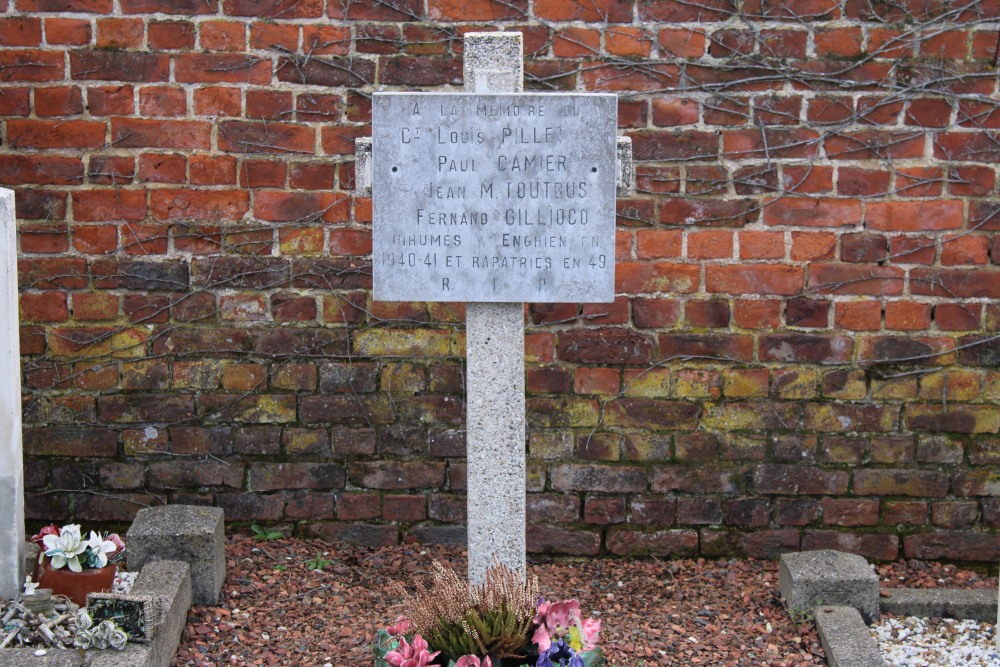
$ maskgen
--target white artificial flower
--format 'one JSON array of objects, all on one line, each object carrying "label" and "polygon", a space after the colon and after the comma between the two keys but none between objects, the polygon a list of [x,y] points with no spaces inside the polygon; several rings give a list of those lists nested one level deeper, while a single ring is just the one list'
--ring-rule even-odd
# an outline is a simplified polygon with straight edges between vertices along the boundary
[{"label": "white artificial flower", "polygon": [[82,541],[79,524],[68,524],[60,529],[60,535],[46,535],[43,539],[43,544],[46,548],[45,555],[49,557],[53,568],[58,569],[68,565],[70,570],[80,573],[83,569],[79,561],[79,555],[86,551],[88,545]]},{"label": "white artificial flower", "polygon": [[128,639],[128,635],[124,631],[119,628],[115,627],[110,634],[109,639],[111,647],[117,650],[121,650],[124,649]]},{"label": "white artificial flower", "polygon": [[107,554],[113,553],[117,550],[117,546],[112,541],[104,539],[96,531],[91,531],[89,540],[86,545],[86,548],[90,549],[94,557],[98,562],[100,567],[105,567],[108,562]]}]

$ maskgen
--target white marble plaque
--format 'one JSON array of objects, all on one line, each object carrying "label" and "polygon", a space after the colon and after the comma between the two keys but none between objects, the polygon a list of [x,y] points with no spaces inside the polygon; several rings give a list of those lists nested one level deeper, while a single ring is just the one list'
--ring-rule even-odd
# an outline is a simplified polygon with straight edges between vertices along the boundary
[{"label": "white marble plaque", "polygon": [[613,302],[614,293],[617,95],[611,94],[552,94],[374,93],[372,165],[374,299],[390,301],[509,302]]}]

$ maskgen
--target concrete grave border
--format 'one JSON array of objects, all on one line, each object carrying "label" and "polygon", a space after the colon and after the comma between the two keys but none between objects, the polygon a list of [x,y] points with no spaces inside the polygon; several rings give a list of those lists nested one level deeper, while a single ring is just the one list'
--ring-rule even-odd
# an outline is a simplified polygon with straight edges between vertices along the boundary
[{"label": "concrete grave border", "polygon": [[[873,623],[881,612],[900,616],[941,617],[996,622],[998,599],[997,591],[984,590],[895,588],[885,597],[878,597],[878,611],[872,616],[870,604],[872,580],[878,596],[878,580],[875,575],[859,585],[858,574],[859,561],[868,563],[859,556],[829,550],[783,554],[780,559],[779,578],[780,593],[791,611],[813,615],[829,667],[888,667],[867,627],[863,614]],[[813,597],[818,580],[830,590],[852,591],[844,600],[835,600],[838,604],[821,604],[809,607],[803,602]],[[815,569],[817,562],[828,564],[828,569],[821,572]]]},{"label": "concrete grave border", "polygon": [[[0,667],[169,667],[179,645],[182,633],[187,623],[187,613],[199,592],[205,604],[215,604],[225,576],[225,559],[217,557],[224,552],[224,536],[218,527],[222,525],[222,509],[193,506],[169,505],[151,509],[143,515],[140,529],[126,543],[131,551],[133,541],[140,559],[138,575],[128,597],[149,599],[154,610],[153,629],[145,643],[129,642],[123,650],[71,650],[49,649],[44,657],[34,656],[34,648],[0,648]],[[28,555],[37,556],[37,546],[28,544]],[[162,543],[170,546],[165,551],[158,548]],[[134,569],[136,560],[129,558]]]}]

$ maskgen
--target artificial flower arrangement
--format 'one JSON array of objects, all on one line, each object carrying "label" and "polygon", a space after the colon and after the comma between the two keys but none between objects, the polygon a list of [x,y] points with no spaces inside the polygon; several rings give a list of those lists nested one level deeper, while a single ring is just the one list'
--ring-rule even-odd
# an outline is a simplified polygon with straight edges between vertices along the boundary
[{"label": "artificial flower arrangement", "polygon": [[419,585],[413,595],[396,585],[393,591],[401,596],[404,613],[395,623],[377,632],[373,646],[375,667],[498,667],[512,665],[519,667],[600,667],[604,662],[603,653],[597,644],[601,620],[582,617],[578,600],[549,602],[539,596],[537,577],[525,581],[518,572],[496,563],[486,571],[484,584],[472,586],[435,561],[431,587]]},{"label": "artificial flower arrangement", "polygon": [[124,556],[125,544],[117,534],[100,534],[95,531],[90,531],[89,539],[83,540],[80,524],[70,524],[60,527],[54,524],[45,527],[37,534],[32,536],[31,540],[42,545],[43,550],[39,560],[44,556],[49,558],[51,567],[56,570],[67,566],[72,572],[81,572],[86,568],[104,568],[109,562],[117,562]]}]

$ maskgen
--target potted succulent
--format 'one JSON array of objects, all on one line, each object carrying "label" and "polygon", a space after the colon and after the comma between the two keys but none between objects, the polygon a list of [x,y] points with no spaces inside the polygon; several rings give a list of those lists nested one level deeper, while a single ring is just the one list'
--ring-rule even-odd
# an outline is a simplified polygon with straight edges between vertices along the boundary
[{"label": "potted succulent", "polygon": [[69,524],[61,527],[54,525],[47,526],[30,539],[41,545],[42,551],[36,566],[35,580],[41,589],[52,589],[54,595],[65,595],[80,607],[85,606],[87,593],[112,589],[117,569],[116,563],[123,557],[125,546],[118,534],[100,534],[93,530],[85,540],[79,524]]},{"label": "potted succulent", "polygon": [[597,644],[601,621],[594,618],[583,618],[578,601],[568,600],[552,603],[539,596],[537,579],[524,580],[519,573],[499,564],[487,569],[484,584],[472,586],[438,563],[434,563],[431,586],[417,585],[415,595],[396,585],[394,592],[401,596],[404,614],[393,624],[376,632],[373,650],[375,667],[600,667],[604,661],[603,653]]}]

